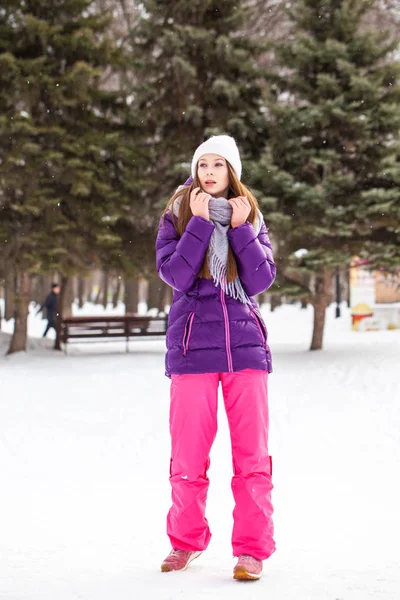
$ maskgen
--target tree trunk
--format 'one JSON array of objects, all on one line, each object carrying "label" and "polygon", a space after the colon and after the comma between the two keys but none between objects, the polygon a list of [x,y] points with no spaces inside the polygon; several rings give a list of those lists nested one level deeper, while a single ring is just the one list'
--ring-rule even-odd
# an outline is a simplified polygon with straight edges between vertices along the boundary
[{"label": "tree trunk", "polygon": [[103,287],[102,300],[102,304],[105,309],[107,308],[108,302],[109,281],[109,276],[108,272],[104,272]]},{"label": "tree trunk", "polygon": [[63,303],[61,307],[62,314],[63,318],[66,318],[72,316],[72,305],[75,299],[74,280],[73,278],[67,278],[66,288],[63,295]]},{"label": "tree trunk", "polygon": [[85,291],[85,286],[86,282],[84,278],[79,276],[78,280],[77,289],[78,305],[80,309],[83,308],[85,300],[84,301]]},{"label": "tree trunk", "polygon": [[173,292],[172,288],[168,285],[166,285],[166,287],[164,297],[164,310],[166,306],[169,306],[169,308],[172,304]]},{"label": "tree trunk", "polygon": [[7,321],[13,318],[15,313],[15,286],[16,284],[14,274],[10,274],[6,276],[4,290],[5,288],[5,320]]},{"label": "tree trunk", "polygon": [[347,285],[346,289],[347,293],[347,304],[348,308],[351,308],[351,294],[350,275],[350,268],[347,268],[346,277],[346,281]]},{"label": "tree trunk", "polygon": [[101,303],[101,299],[102,289],[100,285],[94,299],[94,304],[98,305],[99,304]]},{"label": "tree trunk", "polygon": [[85,285],[85,292],[84,301],[89,302],[87,303],[92,303],[94,299],[93,287],[94,287],[93,275],[92,274],[88,277],[84,279]]},{"label": "tree trunk", "polygon": [[325,269],[316,274],[315,285],[315,291],[312,297],[312,303],[314,307],[314,318],[312,340],[310,350],[321,350],[323,346],[323,339],[326,311],[330,298],[332,279],[332,271]]},{"label": "tree trunk", "polygon": [[31,293],[30,296],[32,301],[36,304],[40,304],[43,300],[41,292],[41,281],[42,277],[39,275],[35,275],[37,276],[32,277],[31,289]]},{"label": "tree trunk", "polygon": [[125,314],[138,314],[139,290],[139,285],[138,280],[134,279],[124,279],[124,285],[125,289],[124,292]]},{"label": "tree trunk", "polygon": [[16,281],[15,306],[14,319],[15,317],[14,330],[10,345],[8,351],[8,355],[17,352],[26,352],[27,336],[27,320],[29,311],[29,307],[31,284],[31,276],[26,272],[21,273],[17,274]]},{"label": "tree trunk", "polygon": [[36,279],[32,286],[31,299],[40,306],[49,293],[51,289],[52,278],[48,275],[39,275]]},{"label": "tree trunk", "polygon": [[121,287],[121,278],[117,276],[114,288],[113,296],[112,300],[113,308],[117,308],[119,300],[120,293]]},{"label": "tree trunk", "polygon": [[257,303],[260,307],[267,302],[267,298],[268,294],[267,292],[262,292],[255,297],[255,299]]},{"label": "tree trunk", "polygon": [[58,299],[58,312],[56,318],[56,337],[54,347],[55,350],[62,350],[61,342],[62,326],[63,313],[65,304],[67,300],[69,278],[66,276],[62,276],[60,284],[60,291]]},{"label": "tree trunk", "polygon": [[271,311],[272,313],[275,309],[276,308],[282,305],[282,303],[281,296],[274,294],[272,294],[271,297]]},{"label": "tree trunk", "polygon": [[161,312],[164,310],[164,299],[166,285],[161,279],[157,277],[148,281],[149,282],[147,300],[147,311],[156,308],[159,314]]},{"label": "tree trunk", "polygon": [[167,296],[167,292],[169,287],[164,281],[160,280],[160,285],[161,283],[159,294],[159,312],[164,312],[165,310]]}]

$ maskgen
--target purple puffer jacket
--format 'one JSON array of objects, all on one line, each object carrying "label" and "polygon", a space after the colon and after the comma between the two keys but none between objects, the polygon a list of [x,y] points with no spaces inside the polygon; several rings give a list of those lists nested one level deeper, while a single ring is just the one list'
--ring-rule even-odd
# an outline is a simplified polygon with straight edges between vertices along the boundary
[{"label": "purple puffer jacket", "polygon": [[[160,222],[156,245],[156,259],[159,276],[174,289],[173,300],[169,315],[167,338],[166,375],[240,371],[248,368],[272,372],[271,354],[267,342],[267,331],[255,301],[251,298],[251,306],[242,303],[225,294],[221,288],[216,286],[212,279],[199,278],[198,274],[202,266],[214,228],[212,222],[194,215],[189,222],[181,238],[178,234],[169,213]],[[229,242],[235,256],[242,285],[247,295],[251,297],[268,289],[273,283],[276,274],[271,245],[264,222],[258,236],[249,222],[228,231]]]}]

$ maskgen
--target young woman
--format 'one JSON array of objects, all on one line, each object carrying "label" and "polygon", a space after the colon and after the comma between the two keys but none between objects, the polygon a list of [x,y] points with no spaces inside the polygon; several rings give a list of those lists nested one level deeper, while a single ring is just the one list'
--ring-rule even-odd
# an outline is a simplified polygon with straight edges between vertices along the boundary
[{"label": "young woman", "polygon": [[267,380],[272,368],[266,328],[253,297],[271,287],[276,274],[271,245],[257,202],[250,190],[241,183],[241,160],[234,138],[222,135],[212,137],[198,147],[192,159],[192,176],[170,199],[160,223],[156,246],[158,274],[174,290],[167,335],[166,374],[171,379],[170,428],[172,446],[170,468],[170,480],[172,488],[172,505],[167,518],[167,530],[173,549],[161,565],[162,571],[183,570],[208,547],[211,535],[205,513],[208,479],[209,453],[217,432],[217,395],[220,382],[230,429],[233,464],[232,490],[235,502],[232,542],[233,555],[239,558],[233,572],[236,579],[260,579],[263,563],[274,551],[271,493],[272,460],[268,452],[268,405]]}]

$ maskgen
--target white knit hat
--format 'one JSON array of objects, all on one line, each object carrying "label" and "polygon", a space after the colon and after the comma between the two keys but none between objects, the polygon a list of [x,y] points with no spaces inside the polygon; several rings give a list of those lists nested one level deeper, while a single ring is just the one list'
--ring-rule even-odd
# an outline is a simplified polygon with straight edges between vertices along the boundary
[{"label": "white knit hat", "polygon": [[227,135],[220,135],[218,136],[213,136],[201,144],[195,151],[192,161],[192,177],[194,178],[196,174],[197,164],[201,156],[205,154],[216,154],[223,157],[230,163],[237,175],[239,180],[241,179],[242,166],[238,148],[234,139]]}]

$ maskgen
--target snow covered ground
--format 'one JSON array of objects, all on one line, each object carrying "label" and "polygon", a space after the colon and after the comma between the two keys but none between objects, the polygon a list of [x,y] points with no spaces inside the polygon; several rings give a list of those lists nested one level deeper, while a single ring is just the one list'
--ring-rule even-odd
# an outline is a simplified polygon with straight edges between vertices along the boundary
[{"label": "snow covered ground", "polygon": [[[232,502],[230,487],[231,468],[229,438],[224,411],[219,412],[220,431],[212,451],[208,516],[214,536],[208,550],[184,573],[161,574],[158,567],[170,548],[165,532],[165,515],[169,507],[168,379],[163,376],[164,343],[159,341],[132,342],[130,355],[125,353],[123,344],[74,345],[67,356],[51,351],[51,340],[32,340],[30,353],[4,357],[8,334],[0,332],[0,600],[180,600],[269,599],[278,600],[396,600],[400,599],[400,381],[400,331],[351,333],[348,312],[339,320],[333,319],[334,307],[329,308],[324,352],[308,352],[311,333],[312,310],[301,311],[297,306],[285,306],[273,313],[265,312],[274,359],[274,372],[270,379],[270,448],[274,463],[274,496],[277,551],[265,565],[265,577],[257,583],[242,583],[231,580],[233,563],[230,545]],[[30,335],[39,337],[46,323],[32,316],[29,323]]]}]

